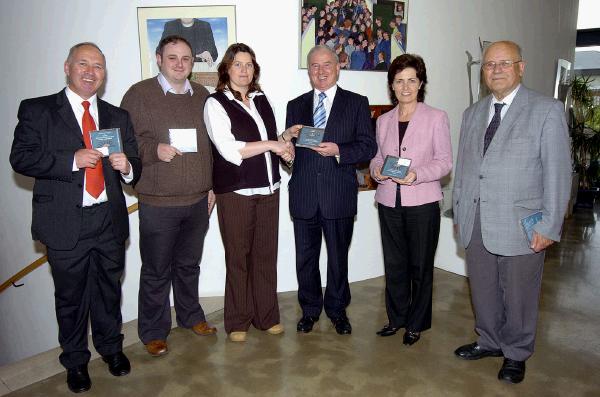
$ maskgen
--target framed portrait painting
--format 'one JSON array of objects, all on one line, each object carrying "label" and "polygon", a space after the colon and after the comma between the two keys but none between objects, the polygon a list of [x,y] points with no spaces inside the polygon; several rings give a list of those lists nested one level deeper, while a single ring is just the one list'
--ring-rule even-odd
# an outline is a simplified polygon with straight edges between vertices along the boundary
[{"label": "framed portrait painting", "polygon": [[161,39],[170,35],[180,35],[190,42],[194,54],[194,64],[191,79],[206,86],[215,87],[218,80],[217,71],[217,66],[228,46],[236,42],[235,6],[196,6],[192,7],[138,7],[138,25],[142,79],[149,78],[158,74],[155,52]]},{"label": "framed portrait painting", "polygon": [[301,0],[300,25],[300,46],[299,63],[300,68],[306,68],[306,57],[310,49],[317,45],[325,45],[331,48],[337,53],[342,70],[369,71],[386,71],[391,63],[396,57],[405,53],[407,48],[408,0]]}]

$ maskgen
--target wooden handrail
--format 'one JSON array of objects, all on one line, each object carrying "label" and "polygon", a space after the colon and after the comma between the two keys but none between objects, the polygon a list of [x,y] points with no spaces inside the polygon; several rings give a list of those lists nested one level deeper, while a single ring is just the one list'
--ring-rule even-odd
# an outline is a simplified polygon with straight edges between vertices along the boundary
[{"label": "wooden handrail", "polygon": [[[24,268],[4,282],[0,286],[0,294],[6,289],[27,275],[47,262],[47,257],[48,256],[44,255],[33,262]],[[138,210],[138,203],[136,202],[127,208],[128,214],[130,214]]]}]

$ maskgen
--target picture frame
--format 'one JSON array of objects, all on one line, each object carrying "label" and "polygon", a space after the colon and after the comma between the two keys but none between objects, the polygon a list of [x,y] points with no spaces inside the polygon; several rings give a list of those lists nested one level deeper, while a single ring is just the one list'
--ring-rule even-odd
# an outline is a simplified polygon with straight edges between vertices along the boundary
[{"label": "picture frame", "polygon": [[338,56],[341,70],[366,71],[387,71],[394,58],[407,52],[408,0],[300,0],[300,24],[299,69],[307,69],[307,53],[316,45],[326,45],[333,49]]},{"label": "picture frame", "polygon": [[563,59],[557,59],[557,66],[554,89],[554,98],[560,100],[565,106],[565,110],[567,107],[568,93],[570,88],[571,68],[571,62]]},{"label": "picture frame", "polygon": [[187,39],[193,47],[195,59],[194,65],[190,79],[208,87],[216,87],[218,79],[217,67],[228,46],[236,42],[236,21],[235,6],[190,6],[162,7],[138,7],[138,29],[142,80],[158,75],[158,69],[155,53],[156,48],[162,38],[168,35],[177,34]]}]

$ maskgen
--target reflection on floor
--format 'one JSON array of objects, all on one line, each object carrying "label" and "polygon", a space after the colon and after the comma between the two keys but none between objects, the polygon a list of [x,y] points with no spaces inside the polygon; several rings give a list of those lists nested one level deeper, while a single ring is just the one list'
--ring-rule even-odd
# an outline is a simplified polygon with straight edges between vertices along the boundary
[{"label": "reflection on floor", "polygon": [[[600,238],[595,229],[597,216],[590,210],[577,212],[565,225],[563,242],[549,250],[546,262],[536,352],[527,363],[527,377],[521,385],[510,385],[499,382],[496,377],[502,358],[489,358],[473,362],[457,360],[452,353],[456,347],[475,339],[467,280],[463,277],[435,270],[434,327],[423,334],[421,340],[411,347],[402,346],[402,333],[384,339],[374,334],[386,321],[383,298],[383,278],[351,284],[353,300],[348,312],[354,329],[352,336],[338,336],[324,316],[314,331],[307,335],[295,333],[295,324],[300,314],[294,293],[280,294],[281,317],[287,332],[274,336],[252,329],[245,344],[233,343],[227,340],[223,330],[223,312],[214,313],[209,319],[219,327],[218,337],[197,337],[187,330],[174,329],[169,339],[170,353],[162,358],[150,358],[139,343],[124,349],[132,362],[132,374],[122,378],[111,377],[101,359],[90,362],[90,369],[93,385],[87,396],[388,396],[600,396]],[[67,376],[63,373],[10,394],[10,396],[51,396],[70,395],[64,382]]]}]

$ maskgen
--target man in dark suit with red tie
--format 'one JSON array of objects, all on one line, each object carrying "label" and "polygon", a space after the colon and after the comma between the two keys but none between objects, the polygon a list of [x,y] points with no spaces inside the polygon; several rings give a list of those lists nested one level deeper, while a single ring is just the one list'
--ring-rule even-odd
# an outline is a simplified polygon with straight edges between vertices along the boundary
[{"label": "man in dark suit with red tie", "polygon": [[[80,43],[71,48],[64,67],[69,85],[57,94],[25,100],[20,105],[10,158],[11,165],[16,172],[35,178],[33,197],[32,236],[47,246],[47,254],[55,286],[55,301],[60,343],[63,350],[59,360],[67,370],[67,383],[70,390],[76,393],[89,390],[91,383],[87,369],[90,353],[87,347],[88,319],[91,318],[93,344],[114,376],[126,375],[130,370],[130,363],[122,351],[121,286],[120,281],[124,270],[125,242],[129,235],[128,213],[120,182],[135,184],[141,173],[141,162],[137,153],[137,145],[128,113],[99,99],[96,94],[105,81],[105,56],[94,43]],[[103,153],[91,147],[89,132],[93,130],[119,128],[123,150],[103,157]]]},{"label": "man in dark suit with red tie", "polygon": [[[311,125],[325,129],[323,141],[318,147],[310,148],[297,147],[289,189],[290,212],[294,223],[299,302],[304,314],[296,326],[299,332],[310,332],[324,307],[338,334],[350,334],[352,329],[346,313],[346,308],[350,302],[350,291],[348,281],[348,252],[353,232],[354,218],[357,212],[357,183],[355,163],[370,161],[376,152],[376,144],[371,122],[368,98],[337,87],[340,67],[337,55],[327,46],[315,46],[308,54],[308,72],[313,89],[289,102],[287,107],[286,128],[296,124]],[[327,248],[327,284],[324,297],[322,293],[319,263],[322,235],[323,233]]]}]

